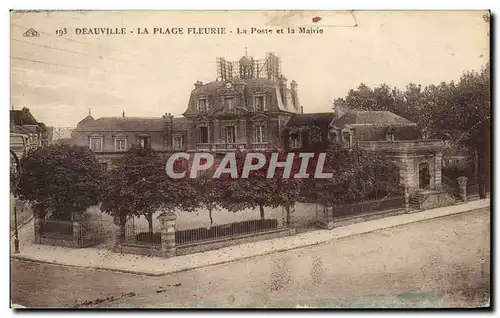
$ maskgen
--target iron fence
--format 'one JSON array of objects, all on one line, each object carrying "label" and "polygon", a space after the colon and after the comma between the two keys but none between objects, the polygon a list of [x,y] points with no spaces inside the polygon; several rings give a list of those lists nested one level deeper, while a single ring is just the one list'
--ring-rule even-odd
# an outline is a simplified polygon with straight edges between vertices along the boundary
[{"label": "iron fence", "polygon": [[360,202],[352,204],[338,206],[328,207],[328,209],[333,209],[332,213],[333,217],[340,217],[361,215],[367,213],[384,211],[385,210],[403,209],[405,206],[405,201],[404,196],[399,196],[397,197],[392,197]]},{"label": "iron fence", "polygon": [[175,240],[177,245],[182,245],[208,241],[231,237],[236,237],[240,235],[244,235],[274,230],[278,228],[278,221],[275,219],[258,219],[213,226],[209,228],[200,228],[176,231]]},{"label": "iron fence", "polygon": [[40,235],[45,236],[51,237],[55,236],[58,237],[64,237],[73,238],[73,221],[49,220],[44,220],[40,225]]},{"label": "iron fence", "polygon": [[83,217],[81,221],[81,243],[83,247],[93,245],[104,241],[105,236],[105,232],[102,220],[102,213],[87,213],[83,214]]},{"label": "iron fence", "polygon": [[161,246],[161,232],[149,232],[149,230],[141,227],[136,226],[134,218],[130,218],[127,222],[125,226],[125,232],[124,243],[143,245],[147,245],[157,247]]}]

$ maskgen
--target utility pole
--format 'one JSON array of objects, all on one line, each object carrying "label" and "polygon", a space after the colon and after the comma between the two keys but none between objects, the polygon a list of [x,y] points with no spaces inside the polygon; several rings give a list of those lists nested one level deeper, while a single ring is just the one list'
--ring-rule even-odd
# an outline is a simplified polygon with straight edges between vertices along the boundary
[{"label": "utility pole", "polygon": [[[20,253],[19,246],[18,226],[17,217],[17,201],[14,197],[14,221],[15,225],[14,234],[14,247],[15,245],[14,253],[16,254]],[[15,187],[16,189],[19,184],[20,178],[19,171],[20,173],[20,164],[19,159],[16,153],[11,149],[10,152],[15,161],[16,172],[15,175]]]}]

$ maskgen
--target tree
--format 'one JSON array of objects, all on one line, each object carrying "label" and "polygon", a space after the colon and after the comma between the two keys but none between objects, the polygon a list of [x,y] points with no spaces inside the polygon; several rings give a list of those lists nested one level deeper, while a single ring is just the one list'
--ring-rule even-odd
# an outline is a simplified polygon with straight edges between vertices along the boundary
[{"label": "tree", "polygon": [[[221,180],[224,184],[224,193],[221,205],[228,210],[234,212],[250,208],[255,209],[259,209],[261,219],[265,219],[265,207],[275,208],[281,206],[288,206],[293,205],[298,195],[298,186],[294,186],[296,181],[282,179],[283,168],[278,168],[276,172],[272,178],[267,178],[267,174],[272,153],[270,152],[261,152],[265,159],[265,164],[257,170],[250,171],[247,178],[240,178],[232,179],[229,175],[225,174],[221,175]],[[246,152],[239,152],[235,153],[238,176],[242,175],[246,157]],[[278,156],[278,161],[284,161],[287,154],[280,152]],[[256,164],[258,159],[253,159],[251,164]],[[292,176],[296,171],[292,167]],[[297,195],[293,195],[295,191]]]},{"label": "tree", "polygon": [[363,110],[389,110],[416,123],[419,128],[424,139],[442,139],[450,141],[450,145],[456,145],[470,149],[476,161],[476,179],[484,189],[480,196],[485,197],[484,186],[488,179],[491,153],[490,147],[491,123],[491,94],[490,63],[486,63],[479,72],[475,71],[464,72],[458,82],[443,82],[438,85],[428,85],[424,87],[414,84],[408,84],[403,92],[394,87],[391,91],[388,86],[383,84],[379,87],[372,89],[362,83],[356,90],[350,90],[345,99],[351,107]]},{"label": "tree", "polygon": [[196,201],[196,206],[200,209],[204,209],[208,210],[210,222],[210,227],[213,227],[213,222],[212,213],[214,210],[222,207],[221,202],[222,197],[224,192],[223,188],[223,184],[221,180],[212,178],[212,171],[205,171],[205,173],[201,173],[199,177],[190,179],[194,186],[196,194],[192,200]]},{"label": "tree", "polygon": [[15,195],[22,200],[30,202],[35,209],[35,213],[43,219],[49,211],[52,218],[62,220],[70,220],[73,213],[82,213],[90,206],[98,204],[100,196],[99,186],[100,182],[101,168],[93,152],[86,147],[62,145],[52,145],[54,146],[43,147],[30,151],[20,160],[19,184],[14,190]]},{"label": "tree", "polygon": [[435,109],[436,124],[439,135],[449,136],[452,143],[470,149],[475,154],[476,166],[476,176],[481,186],[480,196],[485,198],[484,186],[487,181],[487,177],[490,173],[489,169],[490,163],[490,127],[491,117],[490,64],[488,63],[478,72],[473,71],[464,73],[457,84],[452,82],[447,85],[442,84],[444,93],[442,106]]},{"label": "tree", "polygon": [[101,209],[106,213],[118,218],[122,228],[129,217],[138,216],[144,216],[148,222],[149,233],[153,233],[153,213],[162,208],[172,211],[176,208],[193,209],[193,204],[185,198],[194,197],[194,190],[189,182],[185,179],[172,179],[167,176],[165,169],[165,160],[149,148],[133,147],[127,154],[116,162],[116,167],[106,173],[102,187],[102,202]]},{"label": "tree", "polygon": [[400,179],[398,169],[394,162],[387,158],[370,152],[365,151],[358,147],[354,147],[350,149],[345,147],[341,144],[336,143],[331,145],[326,154],[323,169],[323,173],[333,173],[333,178],[328,178],[320,179],[313,177],[317,167],[318,154],[311,160],[308,168],[309,178],[304,180],[302,186],[301,196],[317,202],[326,206],[339,205],[343,205],[362,201],[366,199],[372,199],[390,196],[400,191]]}]

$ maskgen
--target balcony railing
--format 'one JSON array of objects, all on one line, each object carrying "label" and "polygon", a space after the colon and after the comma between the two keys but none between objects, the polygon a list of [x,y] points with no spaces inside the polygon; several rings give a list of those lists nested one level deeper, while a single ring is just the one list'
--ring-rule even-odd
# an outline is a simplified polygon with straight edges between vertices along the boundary
[{"label": "balcony railing", "polygon": [[272,145],[266,142],[259,142],[255,143],[251,143],[253,151],[254,150],[270,150],[272,147]]},{"label": "balcony railing", "polygon": [[223,150],[236,150],[245,149],[246,147],[246,143],[214,143],[212,148],[214,151]]},{"label": "balcony railing", "polygon": [[361,141],[357,144],[362,148],[367,150],[378,151],[403,152],[420,150],[429,151],[436,151],[444,149],[444,142],[441,140],[408,140],[406,141]]},{"label": "balcony railing", "polygon": [[201,151],[211,151],[211,149],[212,147],[210,143],[197,143],[196,146],[196,150]]},{"label": "balcony railing", "polygon": [[241,142],[235,143],[197,143],[194,148],[198,151],[233,151],[245,149],[250,150],[271,150],[273,147],[273,145],[267,142],[263,142],[251,143],[250,149],[248,148],[247,143]]}]

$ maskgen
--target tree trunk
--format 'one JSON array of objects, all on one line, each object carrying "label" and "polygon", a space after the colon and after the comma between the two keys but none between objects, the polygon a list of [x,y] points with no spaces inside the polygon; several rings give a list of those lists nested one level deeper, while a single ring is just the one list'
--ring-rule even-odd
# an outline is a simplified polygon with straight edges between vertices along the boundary
[{"label": "tree trunk", "polygon": [[153,233],[153,221],[152,216],[153,218],[153,213],[151,212],[146,215],[147,222],[148,220],[149,229],[149,233]]},{"label": "tree trunk", "polygon": [[290,208],[287,204],[285,207],[286,215],[286,225],[289,226],[290,226],[291,222],[290,217]]},{"label": "tree trunk", "polygon": [[210,223],[210,227],[214,226],[213,225],[212,210],[214,209],[210,208],[208,209],[209,213]]},{"label": "tree trunk", "polygon": [[260,214],[260,218],[263,219],[265,218],[264,209],[265,208],[261,205],[259,205]]},{"label": "tree trunk", "polygon": [[123,241],[125,240],[126,228],[127,217],[125,216],[121,216],[120,219],[120,237],[121,241]]}]

